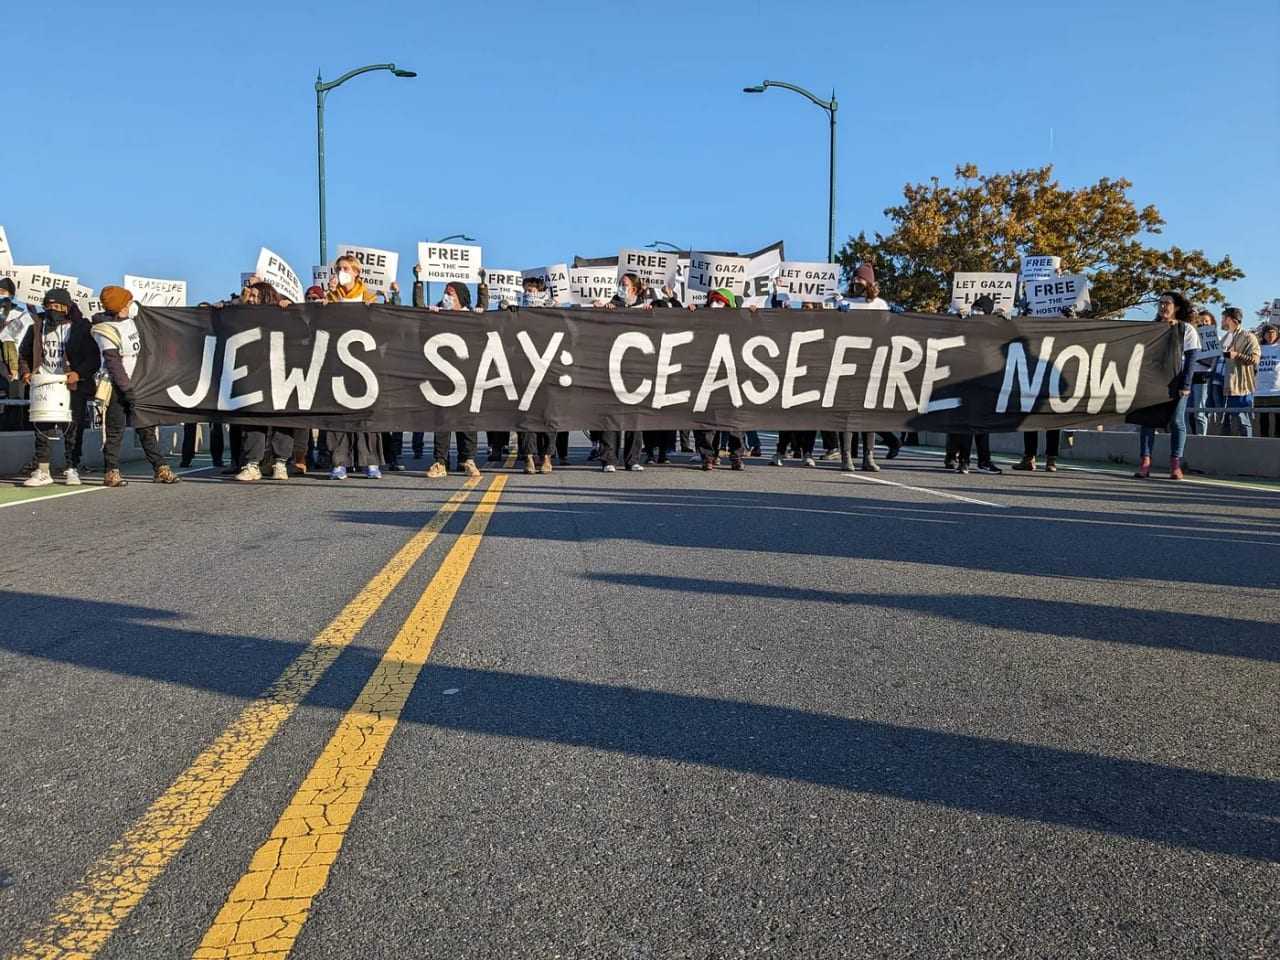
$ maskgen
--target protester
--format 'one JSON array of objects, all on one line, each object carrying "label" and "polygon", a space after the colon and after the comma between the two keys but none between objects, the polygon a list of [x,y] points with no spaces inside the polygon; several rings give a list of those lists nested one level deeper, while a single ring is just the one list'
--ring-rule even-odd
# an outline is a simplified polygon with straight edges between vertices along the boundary
[{"label": "protester", "polygon": [[[879,295],[879,286],[875,279],[873,265],[865,261],[856,270],[846,297],[839,301],[838,309],[843,311],[856,310],[889,310],[888,304]],[[874,432],[862,432],[856,440],[853,432],[841,431],[838,438],[840,460],[844,471],[852,472],[854,468],[853,458],[857,451],[857,444],[859,438],[862,446],[862,471],[879,472],[880,468],[874,458]],[[878,435],[886,443],[888,450],[887,458],[892,459],[898,456],[902,443],[893,433],[883,432]]]},{"label": "protester", "polygon": [[[534,432],[522,431],[517,433],[518,455],[523,462],[524,473],[530,475],[539,472],[547,474],[552,472],[552,457],[557,449],[557,435],[551,432]],[[545,278],[531,276],[523,279],[522,288],[521,306],[527,308],[547,308],[551,306],[551,297],[547,291]],[[540,468],[535,459],[535,454],[541,461]]]},{"label": "protester", "polygon": [[[1209,418],[1207,410],[1211,381],[1219,358],[1215,356],[1196,361],[1193,370],[1188,415],[1188,424],[1190,432],[1195,435],[1204,435],[1208,434]],[[1202,309],[1197,313],[1196,324],[1203,340],[1205,330],[1217,327],[1217,321],[1212,312],[1206,309]]]},{"label": "protester", "polygon": [[[1024,454],[1022,459],[1013,466],[1013,470],[1033,472],[1037,470],[1037,459],[1039,434],[1035,431],[1025,431],[1023,435]],[[1045,430],[1045,469],[1048,473],[1058,471],[1057,460],[1060,453],[1061,435],[1061,430]]]},{"label": "protester", "polygon": [[[239,482],[255,482],[262,479],[261,465],[265,463],[270,470],[272,480],[283,481],[288,479],[287,464],[293,453],[295,431],[288,428],[271,428],[258,425],[237,425],[242,444],[240,458],[241,467],[234,477]],[[251,285],[247,290],[249,304],[284,309],[290,305],[269,283],[259,282]]]},{"label": "protester", "polygon": [[[735,471],[741,471],[746,467],[743,455],[745,444],[742,433],[726,430],[695,430],[695,443],[702,471],[713,471],[719,464],[722,441],[730,457],[731,469]],[[704,309],[738,309],[741,305],[741,298],[729,288],[718,288],[708,292]],[[687,309],[691,310],[695,309],[694,305],[689,305]]]},{"label": "protester", "polygon": [[[474,459],[477,443],[477,432],[455,432],[458,468],[470,477],[479,477],[481,473]],[[446,284],[439,302],[429,308],[433,312],[466,310],[470,308],[470,294],[465,284],[451,282]],[[426,474],[427,478],[436,479],[448,476],[448,458],[451,430],[434,433],[433,462]],[[415,279],[413,291],[413,306],[422,307],[425,301],[425,284],[419,279]],[[415,278],[420,276],[419,266],[415,265],[414,270]],[[491,439],[490,444],[492,453],[493,443]]]},{"label": "protester", "polygon": [[[368,479],[381,479],[381,438],[377,432],[341,432],[329,431],[327,437],[332,466],[329,476],[334,480],[346,480],[349,469],[355,469],[356,461],[353,457],[353,437],[355,450],[354,455],[364,467]],[[361,265],[355,257],[341,256],[334,262],[330,278],[330,287],[326,295],[326,303],[375,303],[376,295],[366,287],[361,279]]]},{"label": "protester", "polygon": [[16,294],[16,286],[13,280],[4,276],[0,281],[0,347],[3,351],[0,357],[8,380],[19,380],[19,347],[33,322],[28,310],[14,299]]},{"label": "protester", "polygon": [[[1196,354],[1201,348],[1201,341],[1193,321],[1192,305],[1181,293],[1167,292],[1159,298],[1155,322],[1167,324],[1175,328],[1175,343],[1181,357],[1179,368],[1169,386],[1169,396],[1175,402],[1168,428],[1170,435],[1170,479],[1183,480],[1182,460],[1186,437],[1186,410]],[[1149,479],[1156,428],[1141,426],[1140,433],[1139,467],[1134,476],[1140,479]]]},{"label": "protester", "polygon": [[1242,327],[1242,311],[1236,307],[1227,307],[1223,312],[1223,327],[1226,332],[1223,341],[1225,407],[1240,412],[1227,415],[1228,433],[1235,433],[1238,428],[1240,436],[1253,437],[1252,419],[1253,399],[1261,347],[1256,336]]},{"label": "protester", "polygon": [[[62,427],[66,465],[63,481],[67,486],[78,486],[81,482],[79,473],[87,404],[92,400],[95,387],[94,379],[101,362],[100,354],[91,332],[89,321],[85,319],[65,288],[53,288],[44,295],[42,315],[25,333],[18,352],[20,379],[29,386],[33,372],[65,377],[70,396],[70,422]],[[35,439],[35,469],[23,485],[29,487],[42,487],[53,483],[50,452],[50,433],[59,425],[32,423]]]},{"label": "protester", "polygon": [[316,285],[309,286],[304,294],[305,302],[309,304],[324,304],[326,301],[326,293],[323,287]]},{"label": "protester", "polygon": [[[1280,407],[1280,396],[1255,396],[1255,408],[1265,408],[1268,412],[1258,413],[1259,436],[1275,438],[1280,436],[1280,414],[1273,412],[1275,408]],[[1259,337],[1260,341],[1260,347],[1275,347],[1280,346],[1280,328],[1273,325],[1267,324],[1262,326]]]}]

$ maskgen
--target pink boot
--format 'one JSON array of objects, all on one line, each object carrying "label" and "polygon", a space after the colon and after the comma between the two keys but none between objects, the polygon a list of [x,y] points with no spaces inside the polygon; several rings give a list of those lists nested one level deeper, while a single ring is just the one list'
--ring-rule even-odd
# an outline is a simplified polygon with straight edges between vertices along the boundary
[{"label": "pink boot", "polygon": [[1170,461],[1170,479],[1175,480],[1182,480],[1184,476],[1181,466],[1181,458],[1175,456],[1171,456]]},{"label": "pink boot", "polygon": [[1151,461],[1150,456],[1142,456],[1140,459],[1139,469],[1133,476],[1140,479],[1148,479],[1150,475]]}]

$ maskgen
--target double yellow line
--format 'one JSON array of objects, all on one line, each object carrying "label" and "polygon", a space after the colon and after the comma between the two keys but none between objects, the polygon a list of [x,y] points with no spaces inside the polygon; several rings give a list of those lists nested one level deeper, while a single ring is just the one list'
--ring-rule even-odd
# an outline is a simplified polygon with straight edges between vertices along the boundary
[{"label": "double yellow line", "polygon": [[[215,919],[194,956],[287,956],[310,910],[312,899],[324,886],[345,834],[479,545],[507,477],[497,475],[360,694]],[[60,902],[41,932],[23,943],[13,959],[92,958],[125,919],[198,828],[240,780],[246,769],[417,562],[480,482],[478,478],[466,482],[259,697],[187,768],[135,824],[91,867],[81,882]]]}]

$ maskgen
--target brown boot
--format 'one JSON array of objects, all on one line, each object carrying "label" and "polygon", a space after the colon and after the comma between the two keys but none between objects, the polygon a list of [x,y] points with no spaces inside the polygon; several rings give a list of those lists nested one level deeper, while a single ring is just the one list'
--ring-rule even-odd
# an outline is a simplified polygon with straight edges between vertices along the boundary
[{"label": "brown boot", "polygon": [[154,470],[153,482],[164,484],[175,484],[180,482],[181,478],[177,476],[167,464],[163,464]]},{"label": "brown boot", "polygon": [[127,485],[127,481],[122,478],[121,472],[117,469],[110,469],[105,472],[103,483],[104,487],[122,487]]}]

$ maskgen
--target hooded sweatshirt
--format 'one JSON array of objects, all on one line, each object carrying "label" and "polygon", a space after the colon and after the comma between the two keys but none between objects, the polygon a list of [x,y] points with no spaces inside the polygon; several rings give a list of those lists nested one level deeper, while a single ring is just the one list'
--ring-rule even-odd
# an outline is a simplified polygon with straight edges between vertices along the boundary
[{"label": "hooded sweatshirt", "polygon": [[49,310],[43,314],[42,356],[40,370],[33,372],[35,325],[28,329],[19,348],[19,376],[35,372],[64,375],[73,372],[78,373],[79,381],[75,389],[91,393],[95,390],[94,379],[101,362],[99,350],[91,333],[89,321],[82,316],[78,307],[73,304],[65,316]]}]

